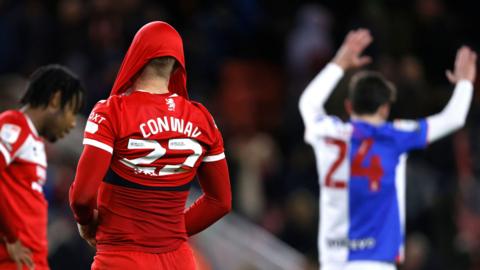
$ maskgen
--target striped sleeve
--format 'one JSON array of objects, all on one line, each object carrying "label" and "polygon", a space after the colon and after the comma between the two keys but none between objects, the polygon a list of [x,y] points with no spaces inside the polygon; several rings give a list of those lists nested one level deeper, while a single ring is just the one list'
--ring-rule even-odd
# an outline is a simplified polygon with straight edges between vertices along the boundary
[{"label": "striped sleeve", "polygon": [[213,139],[212,143],[206,153],[205,157],[203,158],[203,162],[214,162],[219,161],[225,159],[224,146],[223,139],[220,131],[214,121],[212,116],[210,115],[209,115],[211,119],[211,124],[210,122],[212,136],[211,136]]},{"label": "striped sleeve", "polygon": [[223,139],[221,133],[216,124],[213,117],[207,109],[202,104],[195,102],[191,103],[201,110],[205,117],[205,121],[204,128],[208,131],[206,135],[208,139],[207,138],[208,143],[205,155],[202,160],[202,162],[214,162],[219,161],[225,159],[224,146]]},{"label": "striped sleeve", "polygon": [[114,120],[114,113],[112,113],[111,102],[109,101],[99,101],[95,106],[88,118],[85,128],[83,144],[92,146],[98,148],[107,152],[113,155],[113,149],[115,137]]}]

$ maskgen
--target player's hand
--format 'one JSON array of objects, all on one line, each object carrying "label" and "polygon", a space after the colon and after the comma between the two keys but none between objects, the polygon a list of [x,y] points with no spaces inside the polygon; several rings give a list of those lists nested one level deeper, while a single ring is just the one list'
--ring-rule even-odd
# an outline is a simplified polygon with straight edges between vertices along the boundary
[{"label": "player's hand", "polygon": [[477,54],[467,46],[462,46],[457,52],[454,67],[454,71],[447,70],[446,75],[449,81],[454,84],[463,79],[471,81],[473,83],[475,79],[476,73],[476,64]]},{"label": "player's hand", "polygon": [[19,239],[15,242],[11,243],[6,242],[6,248],[9,255],[12,260],[16,263],[17,269],[17,270],[21,270],[23,269],[23,265],[27,266],[30,270],[34,269],[34,263],[32,257],[32,252],[21,243]]},{"label": "player's hand", "polygon": [[370,57],[361,55],[365,49],[373,40],[369,30],[361,28],[359,29],[350,31],[347,35],[343,43],[337,52],[335,56],[332,61],[341,67],[342,69],[347,70],[347,69],[360,67],[370,63],[371,59]]},{"label": "player's hand", "polygon": [[98,210],[94,210],[94,215],[92,221],[88,224],[86,225],[82,225],[77,223],[78,230],[81,237],[85,240],[86,240],[89,245],[95,248],[96,246],[96,232],[98,224]]}]

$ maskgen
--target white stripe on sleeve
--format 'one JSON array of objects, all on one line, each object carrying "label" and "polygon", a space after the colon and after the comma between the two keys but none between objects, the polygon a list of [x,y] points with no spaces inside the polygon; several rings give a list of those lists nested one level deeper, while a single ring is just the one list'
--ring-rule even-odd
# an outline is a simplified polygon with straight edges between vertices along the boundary
[{"label": "white stripe on sleeve", "polygon": [[225,158],[225,154],[223,152],[220,154],[208,156],[206,156],[203,158],[203,162],[213,162],[221,160]]},{"label": "white stripe on sleeve", "polygon": [[108,152],[111,154],[113,153],[113,148],[110,146],[104,143],[91,139],[86,138],[83,140],[83,144],[88,145],[90,145],[99,148]]}]

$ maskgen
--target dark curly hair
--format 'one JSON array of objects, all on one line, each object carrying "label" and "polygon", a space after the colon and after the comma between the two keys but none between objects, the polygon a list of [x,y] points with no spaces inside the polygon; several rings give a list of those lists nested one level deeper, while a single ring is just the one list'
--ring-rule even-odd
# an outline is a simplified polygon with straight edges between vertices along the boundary
[{"label": "dark curly hair", "polygon": [[26,92],[20,101],[22,105],[29,105],[33,107],[47,107],[56,92],[60,91],[61,95],[61,106],[62,110],[68,103],[71,103],[75,112],[79,112],[84,105],[85,100],[84,99],[85,91],[81,82],[75,74],[67,68],[63,66],[55,64],[40,67],[31,75],[27,87]]}]

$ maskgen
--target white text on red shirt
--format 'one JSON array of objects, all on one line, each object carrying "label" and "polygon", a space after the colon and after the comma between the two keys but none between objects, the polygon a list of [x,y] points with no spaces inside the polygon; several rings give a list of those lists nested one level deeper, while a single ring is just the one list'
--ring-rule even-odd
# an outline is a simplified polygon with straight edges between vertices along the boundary
[{"label": "white text on red shirt", "polygon": [[181,133],[190,137],[194,137],[195,138],[201,135],[201,131],[189,121],[186,122],[182,119],[170,116],[170,117],[165,116],[162,118],[158,117],[154,119],[150,119],[145,122],[140,124],[139,128],[144,138],[147,138],[151,136],[162,132],[169,131]]}]

